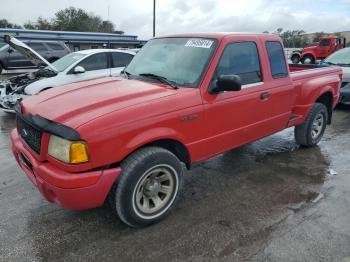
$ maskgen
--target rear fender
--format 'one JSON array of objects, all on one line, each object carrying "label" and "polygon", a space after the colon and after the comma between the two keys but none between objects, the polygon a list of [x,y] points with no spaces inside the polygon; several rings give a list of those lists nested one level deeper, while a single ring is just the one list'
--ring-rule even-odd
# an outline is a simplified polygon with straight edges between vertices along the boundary
[{"label": "rear fender", "polygon": [[337,95],[336,91],[338,87],[340,79],[338,75],[329,75],[318,78],[312,79],[304,83],[301,89],[301,93],[297,100],[296,106],[293,108],[292,113],[295,117],[290,122],[287,126],[292,126],[302,124],[305,120],[309,113],[311,109],[318,99],[327,92],[331,93],[332,97],[332,108],[336,107],[337,99]]}]

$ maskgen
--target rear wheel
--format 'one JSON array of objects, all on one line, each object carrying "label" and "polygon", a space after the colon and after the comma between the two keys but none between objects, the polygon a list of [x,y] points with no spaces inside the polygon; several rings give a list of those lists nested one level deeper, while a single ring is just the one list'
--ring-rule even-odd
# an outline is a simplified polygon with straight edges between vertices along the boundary
[{"label": "rear wheel", "polygon": [[292,54],[291,60],[293,64],[298,64],[300,61],[300,56],[298,54],[294,54],[293,56]]},{"label": "rear wheel", "polygon": [[181,164],[177,157],[169,151],[158,147],[147,147],[137,151],[128,157],[121,165],[122,172],[118,180],[118,184],[113,187],[110,196],[110,201],[113,210],[115,210],[122,221],[132,227],[143,227],[158,222],[167,216],[171,211],[178,196],[182,183],[182,179],[183,169]]},{"label": "rear wheel", "polygon": [[315,64],[315,58],[311,55],[305,55],[301,60],[302,63],[305,64]]},{"label": "rear wheel", "polygon": [[321,139],[324,133],[327,123],[328,117],[328,113],[327,109],[325,105],[320,103],[315,103],[308,116],[303,124],[295,127],[295,139],[297,143],[303,146],[308,147],[316,146]]}]

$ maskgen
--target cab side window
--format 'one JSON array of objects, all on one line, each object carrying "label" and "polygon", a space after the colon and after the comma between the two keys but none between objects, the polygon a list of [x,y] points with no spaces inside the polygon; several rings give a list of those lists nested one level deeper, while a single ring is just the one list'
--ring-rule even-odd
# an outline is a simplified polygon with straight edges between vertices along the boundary
[{"label": "cab side window", "polygon": [[288,71],[286,63],[286,59],[284,53],[283,48],[280,42],[276,41],[269,41],[265,43],[268,54],[270,63],[272,77],[275,78],[280,78],[288,76]]},{"label": "cab side window", "polygon": [[107,53],[98,53],[100,54],[95,54],[88,57],[86,59],[79,63],[79,66],[81,66],[87,71],[99,70],[103,69],[107,69],[108,67]]},{"label": "cab side window", "polygon": [[113,64],[113,68],[120,67],[124,67],[129,64],[133,57],[133,55],[127,53],[117,52],[113,52],[112,55]]},{"label": "cab side window", "polygon": [[257,83],[262,81],[261,74],[260,62],[259,57],[257,46],[255,42],[236,42],[228,45],[225,49],[223,53],[214,75],[215,79],[221,75],[238,75],[241,79],[242,85]]}]

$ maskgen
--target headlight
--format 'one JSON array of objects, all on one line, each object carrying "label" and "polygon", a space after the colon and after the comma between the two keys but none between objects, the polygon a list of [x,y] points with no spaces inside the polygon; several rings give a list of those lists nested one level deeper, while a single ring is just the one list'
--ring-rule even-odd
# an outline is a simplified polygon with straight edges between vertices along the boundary
[{"label": "headlight", "polygon": [[86,144],[82,141],[70,141],[59,137],[51,134],[48,147],[48,154],[53,157],[66,163],[75,164],[87,162],[89,161],[88,153]]}]

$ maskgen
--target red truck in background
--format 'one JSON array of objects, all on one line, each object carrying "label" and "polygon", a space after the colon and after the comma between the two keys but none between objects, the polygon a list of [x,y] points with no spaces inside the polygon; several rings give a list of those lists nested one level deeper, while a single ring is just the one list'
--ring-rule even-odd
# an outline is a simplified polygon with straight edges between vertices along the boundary
[{"label": "red truck in background", "polygon": [[332,112],[338,101],[342,70],[338,67],[295,65],[288,67],[281,40],[278,36],[261,34],[213,33],[209,34],[185,34],[160,37],[150,40],[134,58],[124,71],[123,76],[103,78],[72,84],[38,94],[24,100],[16,106],[17,118],[17,127],[11,134],[13,154],[22,169],[47,200],[71,209],[85,209],[99,207],[107,200],[123,222],[133,227],[141,227],[160,221],[172,210],[182,186],[183,176],[183,164],[189,169],[193,163],[207,159],[232,149],[270,135],[295,125],[295,139],[298,144],[308,147],[314,146],[321,140],[327,124],[331,124]]},{"label": "red truck in background", "polygon": [[300,61],[303,64],[315,64],[317,60],[322,60],[326,58],[333,53],[338,50],[346,47],[346,38],[342,37],[330,36],[321,36],[318,42],[313,45],[304,48],[300,51],[295,51],[291,54],[290,58],[293,63],[297,65]]}]

